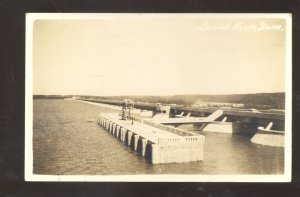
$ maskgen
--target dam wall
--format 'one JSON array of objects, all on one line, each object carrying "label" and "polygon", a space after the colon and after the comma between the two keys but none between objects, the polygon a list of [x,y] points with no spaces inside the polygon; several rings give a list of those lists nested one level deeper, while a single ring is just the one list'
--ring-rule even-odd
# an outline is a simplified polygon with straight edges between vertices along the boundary
[{"label": "dam wall", "polygon": [[187,133],[178,129],[164,125],[160,126],[158,122],[152,124],[150,120],[143,120],[138,118],[135,120],[121,120],[117,113],[101,113],[98,118],[98,124],[104,128],[113,136],[125,144],[125,145],[138,152],[139,155],[144,157],[153,164],[159,164],[166,163],[199,161],[203,160],[203,148],[205,141],[205,137],[197,134],[187,136]]}]

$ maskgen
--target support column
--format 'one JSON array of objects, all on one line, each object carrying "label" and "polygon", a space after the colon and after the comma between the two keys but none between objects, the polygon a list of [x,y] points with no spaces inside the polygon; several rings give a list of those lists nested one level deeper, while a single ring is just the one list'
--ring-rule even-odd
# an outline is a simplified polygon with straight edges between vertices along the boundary
[{"label": "support column", "polygon": [[123,141],[125,145],[126,143],[126,139],[127,141],[126,136],[126,135],[128,131],[127,129],[124,129],[123,134]]},{"label": "support column", "polygon": [[140,135],[134,135],[134,150],[137,151],[138,144],[139,136]]},{"label": "support column", "polygon": [[124,142],[125,142],[126,129],[125,128],[121,128],[121,134],[120,138],[121,136],[121,141]]},{"label": "support column", "polygon": [[128,131],[127,136],[127,145],[130,146],[131,142],[132,134],[134,134],[130,131]]},{"label": "support column", "polygon": [[103,117],[103,122],[102,122],[104,129],[105,127],[106,119],[104,118]]},{"label": "support column", "polygon": [[117,129],[116,133],[116,137],[119,138],[120,138],[120,134],[122,127],[119,127],[119,129]]},{"label": "support column", "polygon": [[116,125],[116,124],[114,123],[111,124],[110,132],[112,135],[115,129]]},{"label": "support column", "polygon": [[109,120],[108,130],[110,133],[110,130],[112,122],[110,121]]},{"label": "support column", "polygon": [[116,126],[115,136],[118,138],[119,136],[119,132],[121,128],[121,126],[119,125]]},{"label": "support column", "polygon": [[159,148],[157,144],[152,144],[151,149],[152,147],[151,163],[153,164],[160,163],[159,158],[159,150],[158,152]]},{"label": "support column", "polygon": [[145,156],[146,149],[147,141],[149,140],[145,139],[142,139],[142,156]]},{"label": "support column", "polygon": [[111,122],[109,128],[109,132],[112,133],[113,124],[115,123]]},{"label": "support column", "polygon": [[124,128],[121,128],[120,131],[120,140],[123,141],[123,134]]},{"label": "support column", "polygon": [[117,128],[117,124],[113,124],[113,130],[112,135],[115,136],[116,130]]},{"label": "support column", "polygon": [[109,122],[109,120],[107,121],[106,130],[109,131],[110,120]]},{"label": "support column", "polygon": [[109,121],[107,120],[106,119],[105,125],[105,129],[108,130]]}]

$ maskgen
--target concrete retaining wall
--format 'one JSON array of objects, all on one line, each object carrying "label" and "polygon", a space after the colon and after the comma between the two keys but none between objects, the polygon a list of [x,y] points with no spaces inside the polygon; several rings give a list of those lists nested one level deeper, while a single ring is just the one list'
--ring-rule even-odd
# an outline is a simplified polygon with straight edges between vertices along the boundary
[{"label": "concrete retaining wall", "polygon": [[152,155],[151,162],[154,163],[164,163],[181,162],[185,162],[198,161],[203,160],[203,153],[204,139],[206,139],[202,136],[188,136],[190,137],[178,138],[160,138],[158,144],[153,144],[152,147]]},{"label": "concrete retaining wall", "polygon": [[153,144],[152,147],[152,154],[151,161],[153,164],[160,163],[184,162],[198,161],[203,160],[203,144],[199,143],[189,143],[191,144],[183,143],[175,143],[177,144],[169,145],[161,145]]}]

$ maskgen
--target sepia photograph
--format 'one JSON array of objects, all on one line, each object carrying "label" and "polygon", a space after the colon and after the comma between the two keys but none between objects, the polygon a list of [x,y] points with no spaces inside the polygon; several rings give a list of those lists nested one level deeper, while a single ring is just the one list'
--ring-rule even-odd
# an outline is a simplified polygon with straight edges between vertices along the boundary
[{"label": "sepia photograph", "polygon": [[25,181],[79,181],[141,182],[291,182],[292,136],[292,18],[290,14],[211,14],[183,13],[179,14],[147,13],[56,14],[26,13],[25,124]]}]

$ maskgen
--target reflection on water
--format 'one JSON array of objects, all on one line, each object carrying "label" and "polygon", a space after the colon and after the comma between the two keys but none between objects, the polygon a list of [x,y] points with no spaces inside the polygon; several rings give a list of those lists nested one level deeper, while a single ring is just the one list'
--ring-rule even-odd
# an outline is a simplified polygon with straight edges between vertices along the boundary
[{"label": "reflection on water", "polygon": [[111,174],[274,174],[283,173],[284,165],[284,149],[282,148],[252,144],[249,138],[244,136],[218,133],[201,133],[206,136],[204,148],[204,161],[197,162],[164,164],[154,165],[150,164],[143,158],[108,133],[94,122],[89,122],[86,120],[95,119],[99,112],[111,112],[115,110],[71,100],[34,100],[34,109],[33,120],[34,124],[33,133],[33,166],[35,174],[56,174],[91,175],[96,174],[100,175]]}]

